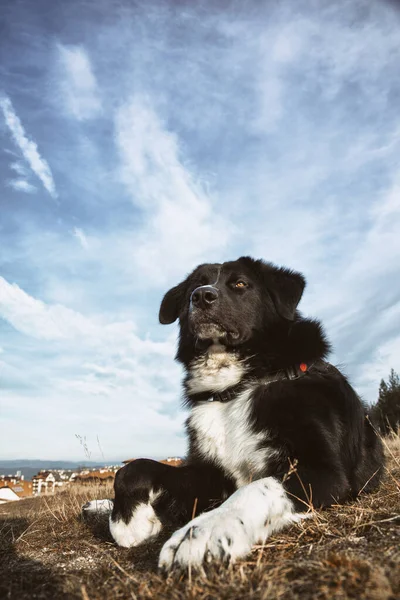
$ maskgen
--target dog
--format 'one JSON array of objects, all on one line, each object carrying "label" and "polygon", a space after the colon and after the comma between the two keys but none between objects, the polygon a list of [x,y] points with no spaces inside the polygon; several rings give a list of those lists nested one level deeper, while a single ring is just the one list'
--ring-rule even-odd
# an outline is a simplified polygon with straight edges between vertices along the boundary
[{"label": "dog", "polygon": [[366,415],[366,408],[343,374],[325,360],[331,348],[318,320],[302,317],[297,308],[305,287],[305,279],[301,273],[248,257],[229,262],[200,265],[182,282],[167,292],[161,303],[159,319],[162,324],[171,324],[179,318],[180,330],[176,359],[185,366],[184,399],[190,411],[186,425],[189,443],[188,457],[182,466],[174,467],[145,459],[132,461],[118,471],[115,480],[115,499],[89,502],[83,508],[85,512],[97,511],[110,512],[110,531],[117,544],[126,547],[135,546],[159,533],[167,520],[182,525],[162,547],[158,565],[163,572],[192,567],[201,569],[208,563],[230,563],[249,554],[253,544],[263,542],[274,532],[309,515],[311,510],[356,498],[359,493],[373,490],[381,479],[384,461],[382,445]]}]

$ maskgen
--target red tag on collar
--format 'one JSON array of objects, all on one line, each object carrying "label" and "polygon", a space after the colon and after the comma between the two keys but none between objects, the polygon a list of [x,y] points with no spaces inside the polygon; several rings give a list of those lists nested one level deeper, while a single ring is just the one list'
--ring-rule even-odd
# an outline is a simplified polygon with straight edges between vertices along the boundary
[{"label": "red tag on collar", "polygon": [[306,363],[300,363],[299,368],[301,372],[305,373],[307,371],[307,367],[308,368]]}]

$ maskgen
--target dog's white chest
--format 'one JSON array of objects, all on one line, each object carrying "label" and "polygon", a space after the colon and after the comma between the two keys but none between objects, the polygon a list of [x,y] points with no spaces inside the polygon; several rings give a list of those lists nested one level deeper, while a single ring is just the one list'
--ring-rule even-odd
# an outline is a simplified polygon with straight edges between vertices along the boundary
[{"label": "dog's white chest", "polygon": [[212,460],[231,476],[234,478],[238,487],[246,484],[253,480],[263,476],[269,457],[273,451],[268,446],[268,437],[266,432],[258,433],[254,432],[249,421],[251,406],[251,390],[246,390],[234,400],[226,403],[216,402],[201,402],[193,408],[189,421],[190,429],[195,429],[197,448],[203,457]]},{"label": "dog's white chest", "polygon": [[213,345],[207,354],[201,356],[190,365],[189,374],[186,384],[189,393],[201,393],[205,391],[209,391],[220,392],[239,383],[245,372],[245,365],[238,359],[234,353],[228,353],[223,351],[224,347],[217,344]]}]

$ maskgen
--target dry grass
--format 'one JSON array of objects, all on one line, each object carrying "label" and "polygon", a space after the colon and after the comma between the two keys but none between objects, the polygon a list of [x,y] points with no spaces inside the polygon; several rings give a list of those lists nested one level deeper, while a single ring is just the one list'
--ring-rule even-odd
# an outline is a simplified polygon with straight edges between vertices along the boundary
[{"label": "dry grass", "polygon": [[172,576],[165,580],[157,574],[156,565],[158,552],[168,532],[162,538],[135,549],[117,548],[110,540],[106,520],[98,519],[89,524],[80,519],[80,507],[88,499],[110,495],[103,487],[72,489],[53,497],[29,499],[0,506],[0,598],[21,599],[30,598],[57,599],[61,598],[89,600],[166,598],[176,600],[187,598],[199,600],[236,599],[335,599],[356,598],[393,600],[400,597],[400,437],[385,438],[388,459],[387,472],[381,488],[371,495],[361,495],[356,502],[317,513],[313,520],[307,520],[268,540],[264,546],[255,548],[251,556],[228,569],[214,568],[209,571],[207,579]]}]

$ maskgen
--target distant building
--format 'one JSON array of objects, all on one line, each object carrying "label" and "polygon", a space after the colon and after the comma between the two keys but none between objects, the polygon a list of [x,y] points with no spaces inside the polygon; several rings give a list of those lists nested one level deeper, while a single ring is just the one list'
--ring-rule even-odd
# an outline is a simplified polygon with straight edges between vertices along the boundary
[{"label": "distant building", "polygon": [[99,469],[79,474],[75,479],[75,483],[84,485],[95,484],[104,485],[108,483],[112,483],[115,477],[115,470]]},{"label": "distant building", "polygon": [[32,478],[32,481],[25,481],[23,476],[20,471],[13,475],[0,475],[0,490],[2,490],[0,497],[0,502],[17,500],[25,497],[52,494],[56,492],[61,491],[74,482],[86,485],[95,483],[100,484],[112,483],[114,479],[116,471],[120,468],[120,465],[111,465],[103,468],[84,468],[77,471],[63,469],[41,470]]},{"label": "distant building", "polygon": [[26,481],[22,479],[21,480],[16,483],[16,484],[12,486],[12,490],[19,496],[19,498],[31,497],[33,494],[33,485],[31,481]]},{"label": "distant building", "polygon": [[177,467],[182,465],[183,464],[183,460],[181,458],[177,457],[167,457],[169,458],[160,461],[161,463],[166,464]]},{"label": "distant building", "polygon": [[34,495],[48,494],[52,494],[63,489],[67,486],[73,483],[86,485],[90,483],[103,483],[112,482],[115,476],[115,472],[121,467],[115,465],[102,468],[83,468],[78,471],[66,470],[61,470],[41,471],[36,475],[32,479]]},{"label": "distant building", "polygon": [[20,475],[21,471],[17,471],[15,475],[0,475],[0,485],[3,483],[10,483],[14,484],[20,481],[24,481],[24,476]]},{"label": "distant building", "polygon": [[32,478],[33,490],[33,495],[50,494],[61,489],[70,479],[62,477],[61,472],[56,470],[53,471],[41,471],[36,475]]},{"label": "distant building", "polygon": [[32,496],[33,492],[33,486],[32,482],[21,479],[19,480],[14,477],[7,476],[0,479],[0,503],[11,501],[20,500],[20,499]]},{"label": "distant building", "polygon": [[19,496],[10,488],[7,486],[5,486],[0,488],[0,505],[11,501],[16,501],[20,500]]}]

